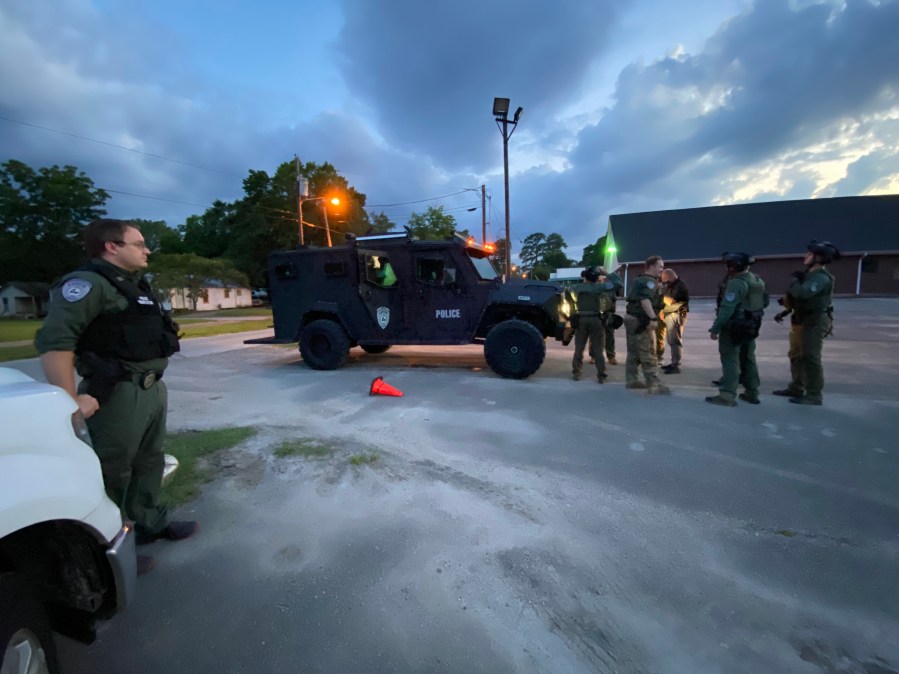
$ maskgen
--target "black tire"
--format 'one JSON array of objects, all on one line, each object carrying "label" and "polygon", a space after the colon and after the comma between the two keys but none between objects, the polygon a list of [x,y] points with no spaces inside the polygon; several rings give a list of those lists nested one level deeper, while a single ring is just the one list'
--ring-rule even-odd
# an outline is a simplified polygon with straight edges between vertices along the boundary
[{"label": "black tire", "polygon": [[320,370],[332,370],[341,367],[347,361],[350,345],[350,340],[343,327],[335,321],[324,319],[320,319],[312,322],[301,330],[299,346],[302,358],[310,368]]},{"label": "black tire", "polygon": [[50,624],[43,606],[24,578],[16,573],[0,574],[0,671],[7,672],[33,671],[39,674],[59,674],[55,645]]},{"label": "black tire", "polygon": [[360,346],[366,353],[371,354],[380,354],[385,352],[389,349],[391,345],[375,344],[360,344]]},{"label": "black tire", "polygon": [[493,327],[487,335],[484,348],[485,357],[492,370],[502,377],[518,379],[526,378],[538,370],[544,361],[546,350],[545,339],[533,324],[518,319],[509,319]]}]

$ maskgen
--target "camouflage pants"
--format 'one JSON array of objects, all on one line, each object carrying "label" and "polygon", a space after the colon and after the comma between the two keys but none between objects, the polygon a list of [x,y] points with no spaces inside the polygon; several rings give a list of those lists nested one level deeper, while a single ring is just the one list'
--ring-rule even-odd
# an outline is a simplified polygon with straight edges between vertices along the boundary
[{"label": "camouflage pants", "polygon": [[639,383],[639,371],[641,367],[646,385],[651,386],[660,384],[658,373],[658,361],[655,342],[656,331],[653,324],[638,334],[636,331],[639,326],[638,318],[626,314],[624,321],[627,343],[627,357],[625,371],[626,384]]},{"label": "camouflage pants", "polygon": [[791,382],[789,388],[793,390],[799,395],[804,395],[817,400],[821,400],[824,383],[822,356],[824,335],[830,327],[830,317],[824,313],[805,320],[805,324],[793,324],[790,332],[789,351],[788,355],[790,360]]},{"label": "camouflage pants", "polygon": [[167,405],[167,387],[161,380],[146,390],[128,380],[116,384],[111,397],[87,422],[95,452],[100,460],[105,488],[109,498],[121,508],[126,518],[134,521],[138,531],[151,534],[159,531],[167,525],[167,510],[160,502],[161,483],[164,466],[163,444],[165,436]]},{"label": "camouflage pants", "polygon": [[597,378],[605,378],[604,339],[604,326],[599,316],[580,316],[577,331],[576,329],[574,344],[574,354],[572,362],[572,371],[574,375],[580,375],[583,367],[583,352],[589,340],[590,348],[590,356],[594,358],[597,372]]},{"label": "camouflage pants", "polygon": [[760,383],[755,356],[756,343],[754,339],[746,343],[735,343],[727,332],[722,332],[719,336],[718,345],[723,374],[719,388],[719,395],[728,400],[735,401],[738,385],[742,383],[748,396],[757,397]]},{"label": "camouflage pants", "polygon": [[[687,319],[685,314],[678,312],[664,314],[664,329],[662,332],[670,349],[670,361],[672,365],[680,365],[682,357],[683,345],[683,336],[685,324]],[[665,349],[660,347],[659,354],[660,359],[661,359]]]},{"label": "camouflage pants", "polygon": [[604,326],[605,346],[605,356],[614,358],[616,354],[615,343],[615,330],[610,321]]}]

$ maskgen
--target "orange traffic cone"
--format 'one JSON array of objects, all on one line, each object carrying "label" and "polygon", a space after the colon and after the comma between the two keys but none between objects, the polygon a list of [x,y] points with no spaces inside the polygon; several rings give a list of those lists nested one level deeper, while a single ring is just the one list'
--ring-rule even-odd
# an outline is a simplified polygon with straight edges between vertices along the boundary
[{"label": "orange traffic cone", "polygon": [[402,397],[404,393],[384,382],[381,377],[377,377],[371,383],[369,395],[380,395]]}]

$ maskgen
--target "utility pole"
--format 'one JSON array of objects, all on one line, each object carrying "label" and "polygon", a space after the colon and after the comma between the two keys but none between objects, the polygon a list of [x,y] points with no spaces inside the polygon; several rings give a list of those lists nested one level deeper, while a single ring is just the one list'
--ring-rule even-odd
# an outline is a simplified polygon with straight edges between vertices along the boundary
[{"label": "utility pole", "polygon": [[486,238],[486,189],[484,184],[482,184],[481,187],[482,225],[482,245],[485,245],[487,243]]},{"label": "utility pole", "polygon": [[506,98],[494,98],[493,114],[503,137],[504,173],[505,201],[505,232],[506,244],[504,266],[505,276],[509,278],[511,267],[510,206],[509,191],[508,148],[508,141],[515,129],[524,109],[519,106],[515,112],[512,120],[508,119],[510,99]]},{"label": "utility pole", "polygon": [[302,209],[304,192],[303,179],[300,174],[299,158],[295,154],[295,161],[297,188],[298,225],[299,237],[299,246],[303,248],[305,244],[304,240],[303,211]]}]

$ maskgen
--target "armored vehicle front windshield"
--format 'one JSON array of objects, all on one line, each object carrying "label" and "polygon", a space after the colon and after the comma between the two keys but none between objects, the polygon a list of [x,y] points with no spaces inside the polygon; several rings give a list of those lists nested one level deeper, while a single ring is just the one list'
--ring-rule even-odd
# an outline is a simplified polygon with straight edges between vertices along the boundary
[{"label": "armored vehicle front windshield", "polygon": [[486,280],[491,280],[499,277],[499,274],[489,258],[483,257],[479,258],[469,254],[472,263],[480,278]]}]

